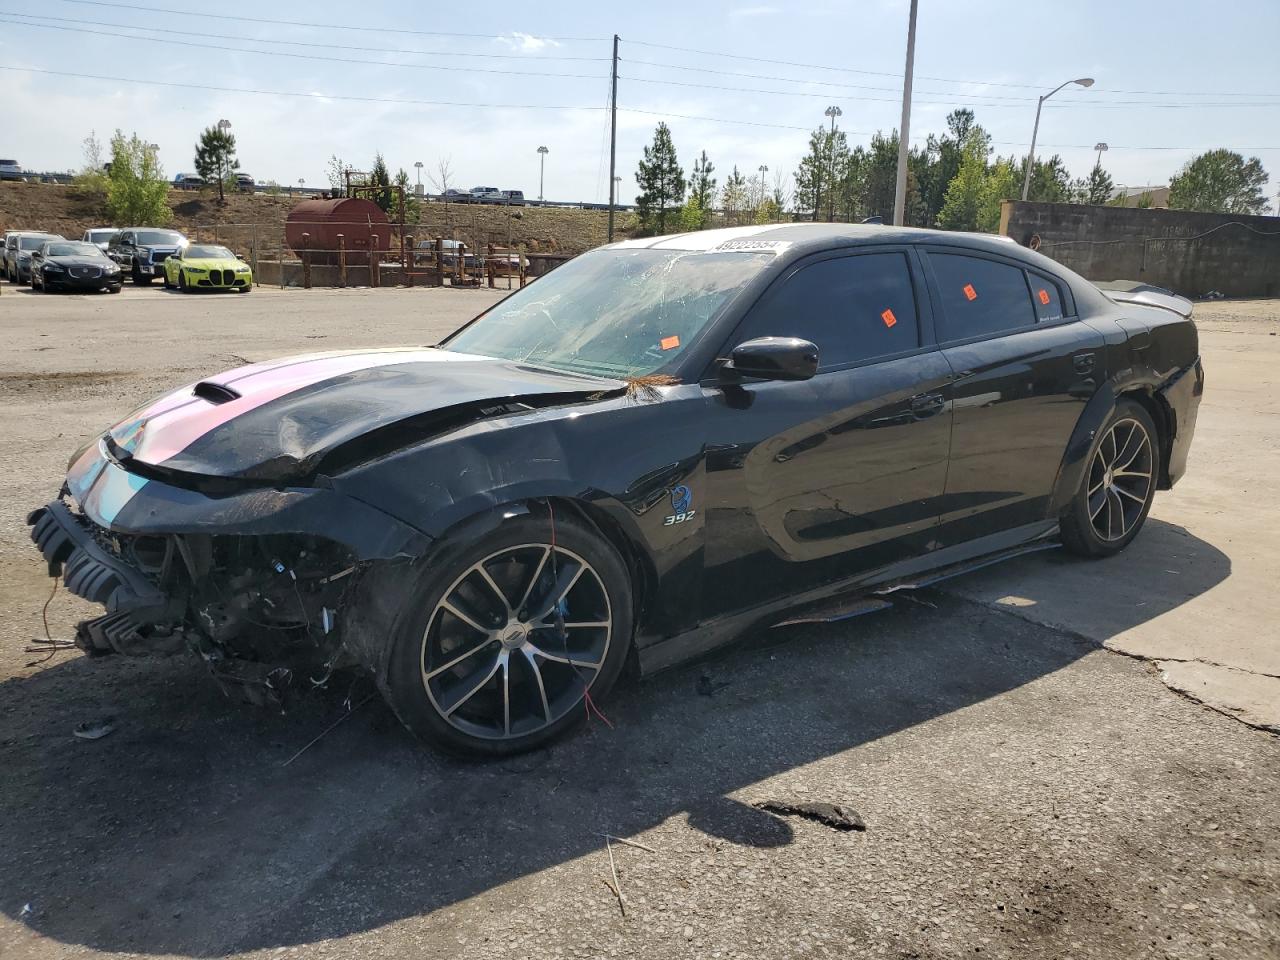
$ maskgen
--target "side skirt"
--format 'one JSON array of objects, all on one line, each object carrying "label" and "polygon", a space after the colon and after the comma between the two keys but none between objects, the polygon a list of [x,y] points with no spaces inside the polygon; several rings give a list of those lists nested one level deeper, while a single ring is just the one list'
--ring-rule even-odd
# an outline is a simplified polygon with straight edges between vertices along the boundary
[{"label": "side skirt", "polygon": [[[693,659],[728,643],[752,627],[800,622],[832,621],[881,608],[878,604],[858,604],[859,597],[886,595],[897,590],[918,589],[1013,558],[1060,546],[1053,538],[1058,530],[1057,520],[1046,520],[1008,530],[892,564],[850,579],[826,585],[762,606],[705,623],[690,631],[637,649],[641,675],[648,675]],[[789,612],[820,605],[809,613],[785,617]],[[834,601],[848,603],[844,612],[836,608]]]}]

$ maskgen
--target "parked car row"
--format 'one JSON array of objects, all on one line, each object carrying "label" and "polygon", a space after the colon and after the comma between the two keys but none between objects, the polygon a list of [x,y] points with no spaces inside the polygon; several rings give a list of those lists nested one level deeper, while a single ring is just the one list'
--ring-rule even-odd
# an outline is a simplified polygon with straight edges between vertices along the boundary
[{"label": "parked car row", "polygon": [[122,283],[122,271],[98,246],[90,242],[68,240],[58,235],[31,231],[12,231],[4,234],[3,275],[10,283],[30,285],[33,290],[47,291],[57,289],[67,289],[84,291],[105,289],[112,293],[118,293]]},{"label": "parked car row", "polygon": [[[178,173],[173,180],[173,186],[178,189],[199,190],[211,185],[207,180],[197,174]],[[257,187],[255,180],[250,174],[239,172],[234,175],[237,192],[251,193],[255,191]],[[215,180],[212,185],[217,185]]]},{"label": "parked car row", "polygon": [[507,205],[525,205],[525,199],[522,190],[503,190],[493,187],[479,186],[465,192],[451,187],[437,196],[442,202],[492,204]]},{"label": "parked car row", "polygon": [[14,284],[29,284],[34,292],[60,289],[120,291],[126,276],[136,285],[146,286],[159,276],[165,288],[191,291],[203,289],[251,292],[254,277],[248,263],[224,246],[215,244],[192,244],[181,232],[163,228],[137,227],[120,229],[104,227],[87,230],[80,241],[68,240],[58,235],[31,231],[10,231],[3,236],[3,277]]}]

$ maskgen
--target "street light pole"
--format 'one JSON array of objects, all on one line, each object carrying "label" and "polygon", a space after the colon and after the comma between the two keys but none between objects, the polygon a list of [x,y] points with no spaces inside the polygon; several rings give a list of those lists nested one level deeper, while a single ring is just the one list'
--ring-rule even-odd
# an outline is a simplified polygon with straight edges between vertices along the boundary
[{"label": "street light pole", "polygon": [[1096,167],[1100,168],[1101,164],[1101,154],[1109,149],[1109,145],[1105,142],[1098,142],[1094,148],[1097,152],[1097,158],[1095,166]]},{"label": "street light pole", "polygon": [[899,147],[897,164],[893,221],[894,225],[900,226],[904,225],[908,158],[909,154],[909,135],[917,13],[917,0],[912,0],[910,8],[901,118],[899,133]]},{"label": "street light pole", "polygon": [[[834,140],[834,130],[836,119],[842,115],[842,111],[839,106],[831,105],[824,112],[824,116],[829,117],[831,122],[828,146],[830,170],[828,217],[829,222],[834,220],[835,165]],[[820,201],[820,196],[816,199]]]},{"label": "street light pole", "polygon": [[421,195],[421,171],[423,167],[423,161],[415,161],[414,165],[416,170],[416,179],[417,193]]},{"label": "street light pole", "polygon": [[544,145],[537,148],[537,152],[540,156],[540,176],[539,201],[544,201],[544,185],[545,157],[550,150]]},{"label": "street light pole", "polygon": [[1060,90],[1073,83],[1086,88],[1091,87],[1095,81],[1091,78],[1081,78],[1064,82],[1045,95],[1039,97],[1032,137],[1028,155],[1021,198],[1024,202],[1028,199],[1029,189],[1034,160],[1035,148],[1041,111],[1044,102]]}]

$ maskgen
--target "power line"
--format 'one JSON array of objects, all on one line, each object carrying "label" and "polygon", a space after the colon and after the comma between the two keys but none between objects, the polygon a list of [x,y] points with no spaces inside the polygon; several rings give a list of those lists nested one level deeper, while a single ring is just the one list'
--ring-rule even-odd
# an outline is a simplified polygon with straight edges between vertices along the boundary
[{"label": "power line", "polygon": [[[659,68],[665,70],[677,70],[740,78],[783,82],[843,89],[869,90],[879,92],[900,93],[900,87],[877,86],[742,72],[643,60],[627,59],[629,64]],[[1280,96],[1262,91],[1205,93],[1201,91],[1190,92],[1109,90],[1100,88],[1093,92],[1094,97],[1100,93],[1163,96]],[[992,94],[969,94],[988,98],[1023,102],[1034,101],[1036,97],[1004,97]],[[917,91],[923,95],[944,96],[958,96],[954,91]],[[986,81],[945,80],[950,83],[980,85],[996,85]],[[1004,86],[1041,90],[1041,85],[1000,84]],[[838,69],[819,67],[817,69]],[[1091,102],[1086,99],[1078,102]]]},{"label": "power line", "polygon": [[[321,49],[329,49],[427,56],[512,60],[542,62],[546,61],[609,62],[610,58],[554,55],[539,55],[535,59],[523,54],[502,54],[436,50],[426,50],[379,46],[363,46],[248,37],[231,34],[217,34],[202,30],[198,35],[207,38]],[[55,18],[4,11],[3,16],[17,17],[42,23],[53,20],[59,23],[121,28],[181,36],[194,36],[191,31],[73,18]]]},{"label": "power line", "polygon": [[[877,71],[774,59],[713,51],[635,40],[628,40],[633,45],[756,63],[796,67],[808,70],[817,70],[901,79],[903,74],[889,71]],[[977,80],[921,75],[916,75],[917,79],[948,83],[1016,88],[1043,91],[1049,84],[1041,83],[1019,83],[990,80]],[[1227,92],[1219,93],[1204,91],[1153,91],[1116,89],[1097,91],[1102,92],[1136,95],[1201,96],[1257,96],[1260,92],[1234,93]],[[673,64],[651,64],[665,68],[717,72],[705,67],[684,67]],[[761,79],[788,79],[776,78],[755,77]],[[793,80],[791,82],[818,82]]]},{"label": "power line", "polygon": [[6,18],[9,14],[1,14],[0,22],[40,29],[82,33],[116,38],[242,53],[315,61],[441,71],[553,78],[598,79],[596,74],[555,73],[543,71],[525,71],[475,67],[451,66],[432,64],[411,64],[351,58],[344,58],[237,47],[186,40],[176,40],[159,37],[150,37],[42,23],[34,23]]},{"label": "power line", "polygon": [[[850,100],[858,102],[870,102],[901,103],[901,97],[872,97],[848,95],[838,96],[825,92],[788,91],[737,87],[650,78],[630,77],[619,77],[634,82],[742,93],[754,93],[781,96]],[[1280,101],[1244,102],[1236,101],[1217,103],[1164,103],[1145,101],[1111,101],[1065,100],[1056,102],[1050,106],[1082,106],[1092,108],[1119,106],[1143,106],[1165,109],[1173,108],[1180,109],[1202,107],[1280,107]],[[956,93],[946,100],[932,100],[913,98],[915,104],[944,106],[973,102],[975,95]],[[975,104],[984,107],[1022,107],[1030,102],[1034,102],[1034,98],[999,98],[1015,102],[993,102]]]},{"label": "power line", "polygon": [[[102,0],[60,0],[65,3],[74,3],[99,7],[194,17],[204,20],[213,19],[232,20],[237,22],[299,27],[312,29],[345,30],[380,33],[396,33],[414,35],[490,39],[501,39],[500,35],[489,33],[473,33],[415,30],[395,26],[381,27],[257,18],[240,15],[210,13],[203,10],[199,11],[156,7]],[[606,42],[608,38],[594,37],[540,36],[536,39],[560,42]]]},{"label": "power line", "polygon": [[531,104],[483,103],[402,98],[370,97],[312,92],[285,91],[218,86],[212,85],[97,75],[29,67],[18,67],[0,64],[2,70],[102,81],[241,94],[251,94],[321,100],[432,106],[504,109],[531,109],[600,111],[605,108],[594,106]]},{"label": "power line", "polygon": [[[233,87],[101,75],[0,64],[0,70],[99,81],[240,94],[261,95],[327,101],[394,104],[412,106],[430,106],[512,110],[523,109],[583,111],[603,112],[608,107],[575,105],[486,103],[364,96]],[[691,115],[635,108],[618,107],[620,112],[642,115],[743,126],[793,130],[809,133],[809,127],[737,119]],[[1112,144],[1110,150],[1143,150],[1184,151],[1205,149],[1197,146],[1128,146]],[[1243,152],[1280,151],[1280,146],[1238,146],[1231,149]],[[1044,144],[1050,149],[1093,149],[1093,144]],[[845,129],[844,133],[856,136],[872,136],[870,132]],[[1026,147],[1024,143],[992,140],[993,144]],[[912,140],[927,141],[926,135]]]}]

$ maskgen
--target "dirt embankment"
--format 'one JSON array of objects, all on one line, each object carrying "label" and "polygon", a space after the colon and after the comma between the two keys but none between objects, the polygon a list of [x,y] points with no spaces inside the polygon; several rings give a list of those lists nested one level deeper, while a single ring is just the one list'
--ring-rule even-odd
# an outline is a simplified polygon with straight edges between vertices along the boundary
[{"label": "dirt embankment", "polygon": [[[497,244],[520,244],[533,251],[579,253],[607,241],[607,211],[549,208],[443,204],[422,203],[420,223],[409,230],[417,237],[443,236],[458,239],[473,247],[491,242]],[[170,190],[169,205],[173,213],[172,226],[194,236],[234,244],[248,244],[254,237],[263,253],[278,249],[283,242],[285,217],[301,197],[232,194],[221,204],[214,193]],[[47,231],[78,238],[86,229],[109,224],[100,202],[75,186],[55,184],[0,182],[0,231],[19,229]],[[616,233],[626,237],[635,227],[633,214],[617,213]]]}]

